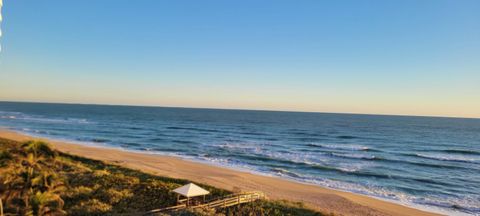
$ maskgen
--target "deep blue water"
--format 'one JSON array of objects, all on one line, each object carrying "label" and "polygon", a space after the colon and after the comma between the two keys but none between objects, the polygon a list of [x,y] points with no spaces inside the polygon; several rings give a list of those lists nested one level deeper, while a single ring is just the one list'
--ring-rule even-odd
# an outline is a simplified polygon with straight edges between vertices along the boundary
[{"label": "deep blue water", "polygon": [[175,155],[225,166],[250,170],[316,184],[332,188],[355,192],[398,201],[413,206],[419,205],[449,211],[448,214],[466,214],[480,215],[480,119],[443,118],[314,113],[225,110],[145,107],[24,103],[0,102],[0,126],[33,135],[81,142],[87,144],[114,146],[129,150]]}]

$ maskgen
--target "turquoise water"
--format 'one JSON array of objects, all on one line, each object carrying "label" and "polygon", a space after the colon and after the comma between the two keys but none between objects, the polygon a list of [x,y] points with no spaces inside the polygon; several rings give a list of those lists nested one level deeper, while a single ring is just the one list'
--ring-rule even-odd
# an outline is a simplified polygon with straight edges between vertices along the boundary
[{"label": "turquoise water", "polygon": [[473,119],[337,114],[230,110],[116,106],[19,103],[0,102],[0,126],[33,135],[79,142],[89,145],[101,145],[117,147],[127,150],[173,155],[229,167],[245,169],[257,172],[391,200],[413,206],[445,211],[449,214],[463,214],[480,215],[480,119]]}]

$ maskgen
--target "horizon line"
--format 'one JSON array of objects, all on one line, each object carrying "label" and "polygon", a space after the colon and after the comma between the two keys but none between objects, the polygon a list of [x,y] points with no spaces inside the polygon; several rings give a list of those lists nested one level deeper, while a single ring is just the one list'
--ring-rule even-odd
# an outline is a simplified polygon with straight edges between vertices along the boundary
[{"label": "horizon line", "polygon": [[8,101],[0,100],[0,103],[25,103],[48,104],[73,105],[82,105],[105,106],[114,106],[137,107],[167,108],[192,109],[200,109],[221,110],[244,111],[251,111],[274,112],[279,112],[302,113],[307,113],[330,114],[334,114],[357,115],[369,115],[382,116],[405,117],[412,117],[435,118],[445,118],[466,119],[479,120],[480,117],[473,117],[451,116],[425,115],[418,115],[396,114],[390,114],[368,113],[342,112],[330,112],[314,111],[292,110],[281,110],[259,109],[252,108],[252,109],[233,108],[211,107],[199,107],[177,106],[164,106],[160,105],[130,104],[119,104],[97,103],[92,103],[70,102],[54,102],[32,101]]}]

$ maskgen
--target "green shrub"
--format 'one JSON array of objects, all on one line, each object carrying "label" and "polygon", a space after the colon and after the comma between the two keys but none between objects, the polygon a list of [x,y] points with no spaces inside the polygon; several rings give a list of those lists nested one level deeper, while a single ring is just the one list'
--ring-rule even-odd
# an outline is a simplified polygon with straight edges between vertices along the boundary
[{"label": "green shrub", "polygon": [[80,215],[78,216],[85,215],[103,215],[108,212],[112,210],[112,206],[108,204],[102,202],[96,199],[91,199],[87,201],[82,201],[72,207],[68,210],[68,214],[71,215]]}]

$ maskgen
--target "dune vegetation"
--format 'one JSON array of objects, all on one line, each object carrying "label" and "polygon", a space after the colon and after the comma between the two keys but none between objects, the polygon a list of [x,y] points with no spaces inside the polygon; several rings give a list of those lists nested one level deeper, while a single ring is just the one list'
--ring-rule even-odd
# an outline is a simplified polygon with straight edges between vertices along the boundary
[{"label": "dune vegetation", "polygon": [[[67,154],[53,150],[48,143],[37,141],[30,141],[22,143],[0,138],[0,200],[0,214],[6,215],[140,215],[150,210],[176,205],[176,196],[170,191],[191,181],[157,176],[126,168],[116,165]],[[303,204],[284,201],[259,200],[255,202],[216,210],[206,209],[188,210],[172,213],[174,215],[324,215],[318,212],[304,208]],[[197,183],[211,192],[210,197],[221,197],[232,192]]]}]

